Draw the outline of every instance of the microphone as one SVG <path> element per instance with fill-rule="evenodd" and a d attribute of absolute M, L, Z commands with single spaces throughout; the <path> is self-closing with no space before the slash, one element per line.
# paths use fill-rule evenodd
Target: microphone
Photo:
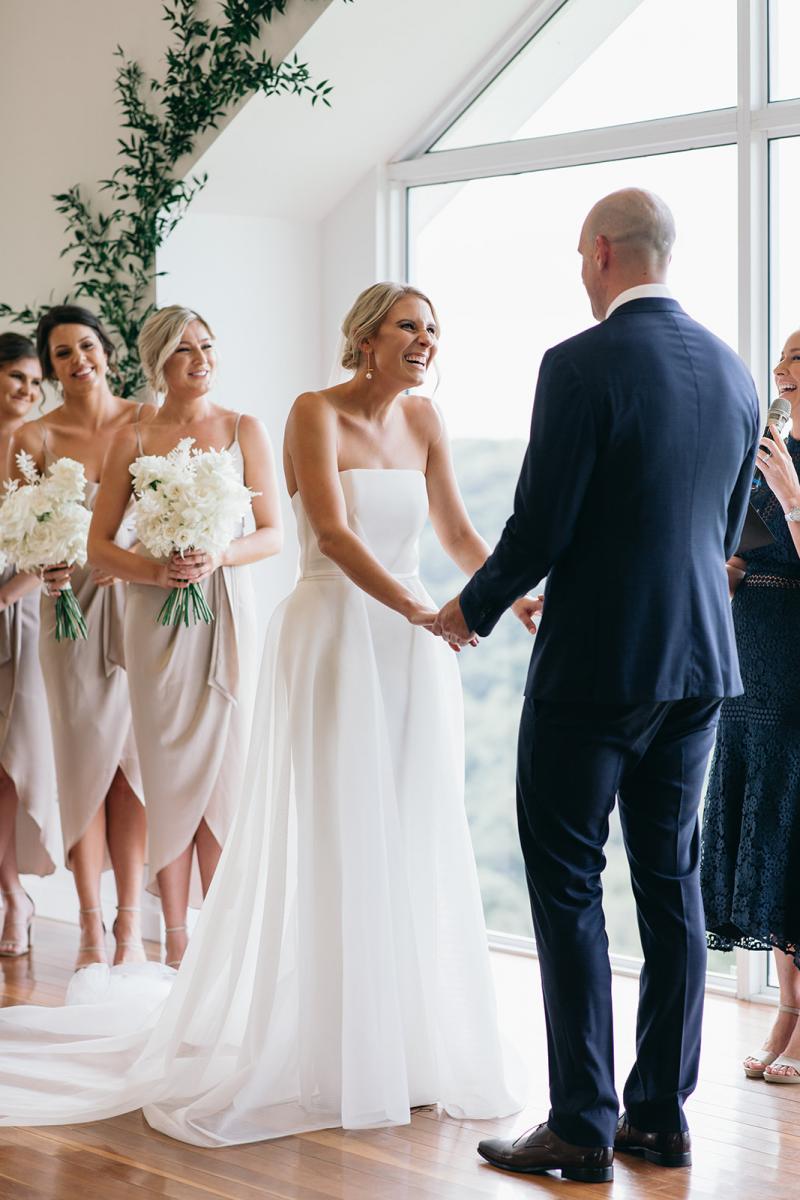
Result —
<path fill-rule="evenodd" d="M 774 424 L 780 436 L 783 432 L 792 417 L 792 410 L 791 403 L 783 397 L 778 397 L 771 402 L 767 414 L 765 431 L 762 436 L 771 440 L 773 436 L 769 426 Z M 760 469 L 756 467 L 752 486 L 753 490 L 760 488 L 764 482 L 763 474 Z"/>

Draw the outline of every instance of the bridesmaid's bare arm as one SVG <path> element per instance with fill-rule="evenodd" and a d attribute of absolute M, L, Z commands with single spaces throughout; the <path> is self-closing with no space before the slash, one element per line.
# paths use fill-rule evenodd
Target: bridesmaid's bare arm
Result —
<path fill-rule="evenodd" d="M 305 393 L 296 400 L 288 418 L 285 435 L 286 452 L 295 476 L 304 508 L 316 536 L 320 551 L 338 565 L 357 586 L 391 609 L 400 613 L 413 623 L 424 624 L 435 615 L 383 567 L 347 523 L 347 512 L 338 470 L 337 439 L 337 414 L 322 393 Z"/>
<path fill-rule="evenodd" d="M 134 429 L 129 427 L 120 431 L 113 439 L 105 458 L 88 537 L 88 555 L 91 565 L 97 569 L 124 581 L 144 583 L 162 587 L 171 587 L 170 565 L 158 562 L 120 547 L 113 542 L 131 495 L 131 478 L 129 467 L 137 456 L 137 444 Z"/>
<path fill-rule="evenodd" d="M 44 463 L 43 440 L 41 423 L 37 420 L 23 425 L 14 432 L 9 441 L 8 459 L 4 477 L 24 484 L 25 480 L 15 458 L 19 452 L 26 452 L 32 458 L 39 472 L 44 472 Z"/>
<path fill-rule="evenodd" d="M 0 588 L 0 612 L 10 607 L 20 599 L 29 594 L 38 590 L 41 586 L 41 582 L 38 576 L 30 573 L 26 572 L 13 575 L 11 579 Z"/>
<path fill-rule="evenodd" d="M 233 540 L 216 565 L 236 566 L 259 561 L 280 552 L 283 539 L 280 506 L 273 453 L 267 432 L 262 422 L 251 416 L 242 415 L 239 426 L 239 441 L 244 461 L 244 480 L 247 486 L 259 494 L 253 499 L 252 508 L 256 527 L 255 531 Z"/>

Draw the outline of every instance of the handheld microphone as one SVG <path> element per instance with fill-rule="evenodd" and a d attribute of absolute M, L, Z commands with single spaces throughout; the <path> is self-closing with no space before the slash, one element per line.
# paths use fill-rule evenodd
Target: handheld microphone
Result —
<path fill-rule="evenodd" d="M 767 415 L 765 430 L 762 436 L 771 440 L 773 436 L 769 426 L 774 424 L 780 436 L 783 432 L 792 417 L 792 410 L 791 403 L 783 397 L 778 397 L 770 403 Z M 763 485 L 764 481 L 763 475 L 760 469 L 755 469 L 752 489 L 758 489 Z"/>

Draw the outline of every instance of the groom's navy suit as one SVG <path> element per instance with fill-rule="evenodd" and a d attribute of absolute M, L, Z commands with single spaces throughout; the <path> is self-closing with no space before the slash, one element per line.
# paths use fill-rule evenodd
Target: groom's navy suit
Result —
<path fill-rule="evenodd" d="M 759 432 L 758 402 L 753 383 L 741 360 L 722 342 L 686 315 L 674 299 L 655 297 L 624 302 L 607 320 L 546 352 L 541 367 L 528 446 L 510 518 L 494 552 L 463 590 L 460 606 L 470 629 L 486 636 L 507 607 L 547 574 L 544 609 L 526 684 L 518 757 L 518 813 L 545 998 L 551 1085 L 550 1127 L 564 1140 L 582 1146 L 612 1145 L 618 1107 L 613 1075 L 611 985 L 600 885 L 609 813 L 618 797 L 645 959 L 640 986 L 636 1062 L 624 1088 L 624 1104 L 634 1127 L 664 1133 L 686 1128 L 682 1104 L 696 1084 L 705 969 L 705 934 L 698 878 L 698 802 L 721 697 L 741 693 L 724 563 L 738 545 L 748 499 Z"/>

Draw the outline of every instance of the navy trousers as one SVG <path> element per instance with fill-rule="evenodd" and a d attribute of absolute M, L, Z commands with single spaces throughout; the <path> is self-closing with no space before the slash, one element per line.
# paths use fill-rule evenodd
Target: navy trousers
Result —
<path fill-rule="evenodd" d="M 633 1125 L 647 1131 L 672 1132 L 687 1128 L 682 1106 L 697 1082 L 706 963 L 704 917 L 699 885 L 699 800 L 721 700 L 693 699 L 635 705 L 606 705 L 525 699 L 520 730 L 517 785 L 518 819 L 541 969 L 548 1044 L 551 1107 L 548 1124 L 564 1140 L 582 1146 L 612 1145 L 619 1105 L 614 1083 L 611 978 L 600 882 L 611 811 L 618 798 L 644 956 L 637 1019 L 637 1057 L 624 1088 L 623 1103 Z"/>

